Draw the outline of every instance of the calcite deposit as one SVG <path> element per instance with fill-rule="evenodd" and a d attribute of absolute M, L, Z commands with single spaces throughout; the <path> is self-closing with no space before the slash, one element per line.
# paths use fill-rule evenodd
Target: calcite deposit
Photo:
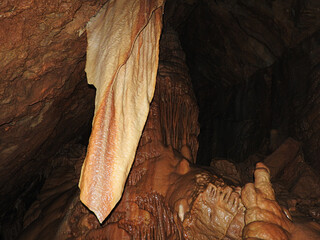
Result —
<path fill-rule="evenodd" d="M 88 31 L 86 25 L 105 3 L 112 5 L 125 2 L 120 0 L 75 1 L 71 0 L 5 0 L 0 3 L 0 239 L 79 239 L 127 239 L 152 238 L 172 239 L 257 238 L 318 239 L 320 217 L 319 138 L 319 86 L 320 41 L 319 0 L 284 1 L 276 0 L 247 1 L 167 0 L 163 12 L 164 33 L 161 37 L 160 64 L 158 70 L 154 101 L 150 106 L 149 116 L 140 139 L 133 140 L 138 146 L 135 156 L 127 157 L 134 161 L 124 188 L 116 189 L 119 197 L 123 189 L 122 199 L 101 225 L 96 216 L 81 201 L 78 186 L 82 164 L 86 156 L 92 156 L 93 145 L 87 149 L 94 109 L 95 87 L 88 85 L 85 69 Z M 126 39 L 118 31 L 122 48 L 109 46 L 118 41 L 113 41 L 100 49 L 109 49 L 111 62 L 125 49 L 126 44 L 139 39 Z M 154 16 L 147 5 L 141 5 L 141 20 Z M 106 25 L 114 27 L 116 33 L 120 22 L 110 18 Z M 134 5 L 128 15 L 124 8 L 122 21 L 135 15 Z M 129 118 L 142 124 L 146 118 Z M 105 89 L 98 86 L 98 100 Z M 156 2 L 135 0 L 135 4 Z M 141 47 L 152 42 L 140 41 Z M 96 65 L 103 65 L 105 61 L 96 61 Z M 129 172 L 130 160 L 124 172 Z M 130 36 L 136 36 L 137 27 Z M 124 185 L 124 176 L 118 185 Z M 261 187 L 261 179 L 267 188 Z M 135 23 L 129 22 L 128 29 Z"/>
<path fill-rule="evenodd" d="M 118 0 L 108 2 L 95 18 L 91 19 L 87 26 L 88 45 L 86 71 L 89 83 L 96 87 L 95 114 L 86 158 L 82 170 L 79 186 L 81 190 L 80 200 L 96 214 L 100 222 L 104 221 L 121 197 L 125 182 L 131 168 L 135 153 L 149 110 L 149 105 L 152 99 L 155 86 L 159 51 L 159 42 L 162 24 L 162 17 L 164 1 L 127 1 Z"/>
<path fill-rule="evenodd" d="M 45 236 L 48 228 L 52 231 L 49 239 L 188 239 L 318 239 L 320 235 L 320 225 L 306 221 L 302 223 L 295 220 L 287 208 L 279 204 L 270 180 L 270 170 L 265 164 L 269 164 L 273 178 L 277 178 L 288 166 L 287 162 L 298 157 L 299 143 L 290 138 L 271 155 L 265 159 L 265 163 L 257 163 L 254 173 L 254 183 L 247 183 L 243 188 L 231 185 L 229 180 L 225 181 L 214 173 L 214 169 L 196 166 L 192 163 L 197 150 L 196 137 L 198 133 L 197 117 L 198 111 L 194 97 L 190 87 L 190 81 L 184 61 L 184 55 L 182 51 L 176 34 L 168 25 L 164 30 L 160 44 L 160 58 L 155 95 L 150 107 L 150 111 L 147 122 L 140 140 L 134 163 L 127 180 L 123 195 L 119 203 L 104 222 L 100 224 L 94 213 L 90 212 L 80 201 L 78 192 L 72 186 L 64 185 L 52 192 L 59 197 L 53 204 L 45 206 L 46 198 L 41 198 L 28 212 L 25 225 L 25 230 L 19 239 L 33 239 Z M 56 172 L 45 185 L 42 196 L 48 195 L 48 188 L 53 185 Z M 69 178 L 79 175 L 79 167 L 75 167 Z M 74 166 L 79 166 L 82 157 L 74 159 Z M 164 110 L 164 104 L 172 106 Z M 58 205 L 63 202 L 68 202 L 65 206 Z M 187 121 L 180 116 L 189 116 Z M 181 104 L 174 107 L 175 101 Z M 59 211 L 50 211 L 53 207 Z M 176 68 L 169 68 L 174 63 Z M 38 226 L 40 218 L 42 225 Z M 45 213 L 42 218 L 41 213 Z"/>

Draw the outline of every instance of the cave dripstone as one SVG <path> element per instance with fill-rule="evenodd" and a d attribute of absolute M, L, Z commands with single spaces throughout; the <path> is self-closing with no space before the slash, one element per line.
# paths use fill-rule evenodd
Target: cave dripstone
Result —
<path fill-rule="evenodd" d="M 71 141 L 81 141 L 82 136 L 88 135 L 94 106 L 94 89 L 88 87 L 84 71 L 86 48 L 86 34 L 83 33 L 86 23 L 95 14 L 105 1 L 1 1 L 0 6 L 0 136 L 0 183 L 1 207 L 0 211 L 2 230 L 6 231 L 6 226 L 12 226 L 16 220 L 21 221 L 21 215 L 35 198 L 35 194 L 53 165 L 49 160 L 63 145 Z M 12 232 L 16 232 L 13 226 Z"/>
<path fill-rule="evenodd" d="M 310 175 L 320 172 L 319 149 L 319 125 L 320 27 L 320 4 L 318 0 L 264 1 L 251 1 L 167 0 L 164 16 L 164 25 L 169 24 L 178 32 L 190 72 L 193 87 L 200 111 L 199 116 L 200 130 L 197 163 L 210 166 L 211 160 L 227 159 L 233 161 L 237 168 L 273 153 L 289 136 L 299 142 L 301 147 L 293 159 L 294 166 L 301 166 L 300 161 L 306 162 L 312 167 L 301 173 L 300 183 L 310 182 Z M 14 239 L 23 226 L 24 214 L 35 200 L 42 185 L 59 166 L 72 166 L 64 162 L 84 155 L 82 146 L 87 144 L 94 108 L 95 90 L 87 85 L 84 69 L 86 58 L 86 38 L 85 25 L 98 11 L 107 0 L 95 1 L 19 1 L 7 1 L 0 2 L 0 188 L 1 204 L 0 211 L 1 233 L 4 238 Z M 314 198 L 308 201 L 314 208 L 306 210 L 315 219 L 320 219 L 319 202 Z M 302 193 L 297 187 L 291 191 Z M 289 179 L 284 174 L 279 179 Z M 309 203 L 303 202 L 302 209 Z"/>

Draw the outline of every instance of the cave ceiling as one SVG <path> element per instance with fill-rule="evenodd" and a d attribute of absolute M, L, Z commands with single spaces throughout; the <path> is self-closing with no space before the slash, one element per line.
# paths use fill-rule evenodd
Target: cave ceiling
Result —
<path fill-rule="evenodd" d="M 320 107 L 320 2 L 316 0 L 305 1 L 299 0 L 284 1 L 276 0 L 253 1 L 249 0 L 227 1 L 197 0 L 167 0 L 164 17 L 164 27 L 170 25 L 177 30 L 185 53 L 200 111 L 199 120 L 201 128 L 199 139 L 198 163 L 208 164 L 213 157 L 226 158 L 242 161 L 255 151 L 268 151 L 265 146 L 270 136 L 270 131 L 274 130 L 279 140 L 291 136 L 304 143 L 304 148 L 307 159 L 313 166 L 320 168 L 319 154 L 320 124 L 318 114 Z M 12 210 L 17 201 L 23 201 L 31 198 L 56 163 L 50 160 L 62 147 L 71 142 L 87 144 L 94 108 L 95 89 L 87 85 L 84 69 L 86 57 L 86 38 L 85 25 L 107 0 L 95 1 L 59 1 L 0 1 L 0 171 L 1 219 Z"/>

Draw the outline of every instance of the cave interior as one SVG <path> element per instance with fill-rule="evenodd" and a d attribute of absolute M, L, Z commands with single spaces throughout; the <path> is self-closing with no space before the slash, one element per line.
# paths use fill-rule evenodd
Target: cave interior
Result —
<path fill-rule="evenodd" d="M 163 18 L 163 29 L 172 28 L 177 32 L 184 52 L 199 110 L 199 147 L 196 160 L 197 164 L 214 168 L 218 174 L 223 175 L 233 168 L 246 172 L 255 163 L 264 159 L 282 146 L 285 155 L 293 155 L 290 161 L 304 162 L 304 171 L 297 169 L 281 170 L 298 172 L 295 181 L 281 199 L 288 199 L 288 194 L 293 195 L 289 203 L 315 221 L 320 221 L 320 150 L 320 2 L 316 0 L 265 0 L 261 1 L 239 0 L 226 1 L 196 0 L 167 0 Z M 106 1 L 40 1 L 5 1 L 0 4 L 0 111 L 0 147 L 1 221 L 0 230 L 2 239 L 15 239 L 23 230 L 27 211 L 38 197 L 46 180 L 51 177 L 64 178 L 63 169 L 74 168 L 75 159 L 84 158 L 90 134 L 94 108 L 95 88 L 87 84 L 84 68 L 86 59 L 86 38 L 85 25 Z M 285 181 L 285 174 L 279 172 L 277 181 Z M 57 169 L 61 169 L 61 176 L 53 174 Z M 76 187 L 78 178 L 69 183 Z M 244 176 L 248 181 L 252 181 L 252 177 Z M 305 196 L 313 191 L 313 196 Z"/>

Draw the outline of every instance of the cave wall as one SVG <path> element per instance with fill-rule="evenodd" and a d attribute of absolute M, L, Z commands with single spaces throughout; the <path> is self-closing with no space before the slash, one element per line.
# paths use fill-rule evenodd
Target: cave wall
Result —
<path fill-rule="evenodd" d="M 319 89 L 320 73 L 320 31 L 316 31 L 310 38 L 303 41 L 295 48 L 288 51 L 276 66 L 278 75 L 277 73 L 274 83 L 278 85 L 279 93 L 276 97 L 278 109 L 278 114 L 282 120 L 279 128 L 284 132 L 291 135 L 298 140 L 302 142 L 306 160 L 320 173 L 319 147 L 320 137 L 319 99 L 320 93 Z"/>
<path fill-rule="evenodd" d="M 52 164 L 47 160 L 58 151 L 64 143 L 71 141 L 81 141 L 82 136 L 88 134 L 86 129 L 90 128 L 94 105 L 94 98 L 95 90 L 88 87 L 84 71 L 86 50 L 86 34 L 83 34 L 86 22 L 95 14 L 105 1 L 1 1 L 0 6 L 0 136 L 0 189 L 1 203 L 0 212 L 1 224 L 11 225 L 16 219 L 18 214 L 26 210 L 28 204 L 50 170 Z"/>

